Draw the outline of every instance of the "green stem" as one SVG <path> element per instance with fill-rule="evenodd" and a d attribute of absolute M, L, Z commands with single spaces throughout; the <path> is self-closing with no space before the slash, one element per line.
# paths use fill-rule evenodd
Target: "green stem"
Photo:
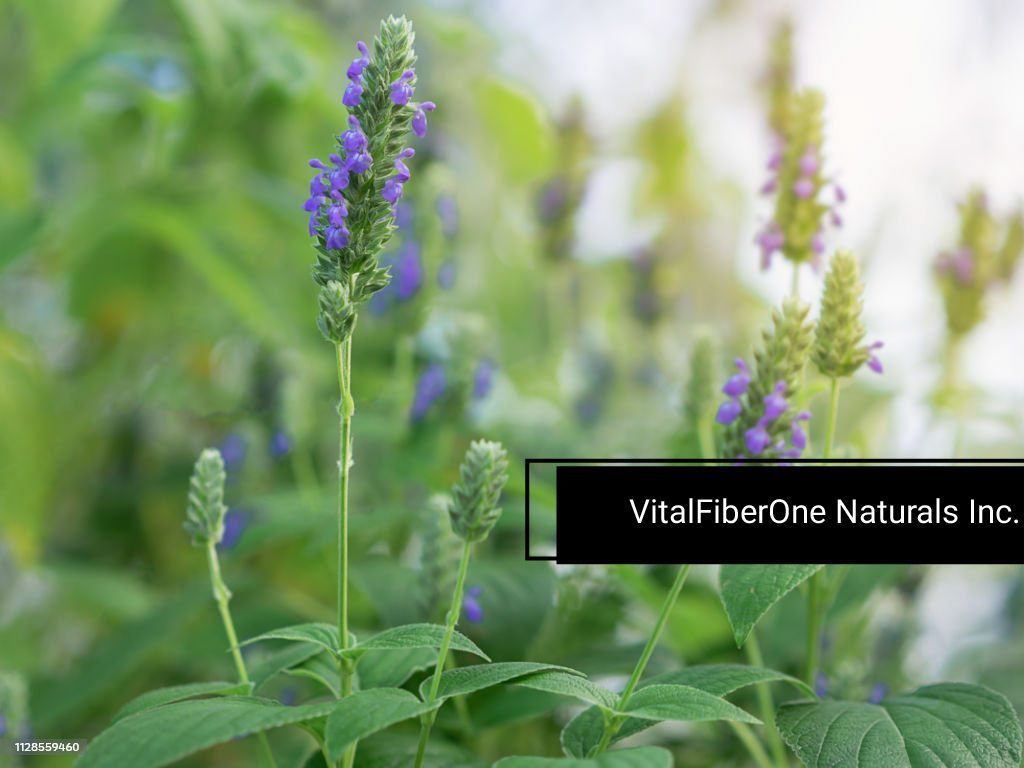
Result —
<path fill-rule="evenodd" d="M 240 683 L 251 686 L 251 681 L 241 654 L 233 621 L 230 611 L 229 604 L 231 593 L 222 577 L 215 543 L 211 541 L 207 543 L 207 556 L 210 578 L 213 592 L 228 641 Z M 268 763 L 272 768 L 276 768 L 276 763 L 268 740 L 265 733 L 261 731 L 258 735 Z"/>
<path fill-rule="evenodd" d="M 707 414 L 702 414 L 697 425 L 697 431 L 699 446 L 701 453 L 701 458 L 706 459 L 712 459 L 716 458 L 716 453 L 713 432 L 713 415 Z"/>
<path fill-rule="evenodd" d="M 838 378 L 832 378 L 831 382 L 830 401 L 825 440 L 822 457 L 826 459 L 830 458 L 832 452 L 836 429 L 839 401 L 840 386 Z"/>
<path fill-rule="evenodd" d="M 819 669 L 819 652 L 822 614 L 823 614 L 823 590 L 822 577 L 823 571 L 817 571 L 809 581 L 808 598 L 807 602 L 808 610 L 807 633 L 807 648 L 805 678 L 808 685 L 814 690 L 816 675 Z"/>
<path fill-rule="evenodd" d="M 767 735 L 767 739 L 777 767 L 784 768 L 788 765 L 787 754 L 777 727 L 775 719 L 775 709 L 770 687 L 766 682 L 755 686 L 761 712 L 761 716 Z M 760 668 L 764 668 L 764 661 L 756 634 L 753 630 L 745 643 L 745 650 L 750 664 Z"/>
<path fill-rule="evenodd" d="M 339 450 L 337 538 L 338 558 L 337 622 L 340 648 L 345 651 L 350 645 L 348 622 L 349 520 L 348 492 L 352 445 L 351 429 L 354 404 L 351 394 L 351 370 L 352 338 L 351 333 L 344 343 L 335 344 L 340 393 L 339 412 Z M 338 665 L 342 698 L 349 696 L 352 692 L 353 669 L 350 661 L 339 654 Z M 356 744 L 352 744 L 346 752 L 342 764 L 347 768 L 354 765 Z"/>
<path fill-rule="evenodd" d="M 729 722 L 729 724 L 736 735 L 746 748 L 751 757 L 760 768 L 774 768 L 772 761 L 759 740 L 756 736 L 753 731 L 747 724 L 738 722 Z"/>
<path fill-rule="evenodd" d="M 623 711 L 637 686 L 651 658 L 690 570 L 691 566 L 687 564 L 681 566 L 662 606 L 654 628 L 628 681 L 617 701 L 615 709 L 619 712 Z M 591 756 L 597 756 L 606 750 L 628 716 L 617 715 L 611 718 L 606 724 L 600 741 Z"/>
<path fill-rule="evenodd" d="M 464 589 L 471 552 L 471 542 L 465 541 L 451 604 L 447 615 L 445 631 L 434 670 L 426 702 L 431 703 L 436 700 L 445 666 L 452 638 L 461 613 Z M 423 716 L 422 720 L 415 764 L 415 768 L 421 768 L 432 727 L 437 715 L 437 709 L 435 708 Z"/>

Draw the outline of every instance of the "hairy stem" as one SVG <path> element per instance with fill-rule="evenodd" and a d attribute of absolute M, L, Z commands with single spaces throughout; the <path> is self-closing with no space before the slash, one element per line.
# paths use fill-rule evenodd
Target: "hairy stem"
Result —
<path fill-rule="evenodd" d="M 624 709 L 637 686 L 655 649 L 673 608 L 690 570 L 691 566 L 687 564 L 681 566 L 662 606 L 653 630 L 646 644 L 626 686 L 618 698 L 615 709 L 620 712 Z M 602 737 L 591 756 L 599 755 L 605 751 L 627 718 L 626 716 L 614 716 L 606 723 Z"/>
<path fill-rule="evenodd" d="M 788 764 L 787 754 L 777 727 L 775 719 L 775 710 L 772 693 L 768 683 L 761 683 L 755 687 L 768 742 L 776 765 L 780 768 L 785 768 Z M 756 634 L 753 630 L 746 641 L 745 648 L 748 659 L 751 665 L 764 668 L 764 661 Z"/>
<path fill-rule="evenodd" d="M 463 548 L 456 583 L 453 591 L 451 604 L 447 615 L 445 631 L 439 651 L 426 701 L 435 702 L 439 689 L 442 675 L 446 666 L 447 658 L 452 638 L 461 613 L 464 589 L 472 547 L 471 542 L 465 541 Z M 421 768 L 432 727 L 437 715 L 437 708 L 422 716 L 419 740 L 415 762 L 415 768 Z"/>
<path fill-rule="evenodd" d="M 807 633 L 807 651 L 806 656 L 805 679 L 808 685 L 814 690 L 815 684 L 815 678 L 819 670 L 819 655 L 821 622 L 823 611 L 824 586 L 822 582 L 823 571 L 819 571 L 813 575 L 809 581 L 808 597 L 807 604 L 808 610 Z"/>
<path fill-rule="evenodd" d="M 251 686 L 251 681 L 241 654 L 233 621 L 230 611 L 229 602 L 232 594 L 223 580 L 215 543 L 211 540 L 207 545 L 207 556 L 210 578 L 213 591 L 225 632 L 229 641 L 230 649 L 240 683 Z M 276 763 L 268 740 L 265 733 L 261 731 L 258 734 L 268 765 L 276 768 Z"/>

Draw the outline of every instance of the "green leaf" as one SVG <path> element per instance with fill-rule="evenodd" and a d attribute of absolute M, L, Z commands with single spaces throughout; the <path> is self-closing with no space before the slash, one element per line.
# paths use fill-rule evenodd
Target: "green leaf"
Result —
<path fill-rule="evenodd" d="M 77 764 L 77 768 L 159 768 L 199 751 L 244 735 L 325 716 L 338 704 L 334 701 L 294 707 L 287 707 L 266 699 L 246 697 L 226 697 L 177 702 L 142 711 L 118 721 L 91 741 Z"/>
<path fill-rule="evenodd" d="M 404 648 L 395 650 L 368 652 L 359 659 L 357 667 L 360 687 L 366 689 L 384 687 L 400 687 L 413 673 L 432 667 L 438 655 L 435 650 L 430 648 Z"/>
<path fill-rule="evenodd" d="M 146 692 L 128 702 L 113 716 L 112 723 L 130 715 L 148 709 L 170 703 L 205 695 L 248 695 L 251 691 L 252 685 L 226 682 L 201 682 L 161 688 Z"/>
<path fill-rule="evenodd" d="M 327 720 L 325 734 L 328 755 L 331 760 L 338 760 L 350 744 L 399 722 L 418 716 L 436 707 L 438 703 L 424 703 L 407 691 L 395 688 L 378 688 L 357 692 L 337 703 L 336 707 Z"/>
<path fill-rule="evenodd" d="M 337 627 L 328 623 L 318 622 L 295 625 L 274 629 L 243 641 L 242 646 L 265 640 L 287 640 L 297 642 L 312 642 L 334 653 L 337 653 L 339 642 L 339 635 Z"/>
<path fill-rule="evenodd" d="M 716 696 L 725 696 L 743 688 L 760 683 L 779 682 L 788 682 L 810 696 L 814 696 L 813 690 L 803 681 L 776 670 L 739 664 L 717 664 L 692 666 L 650 678 L 643 685 L 665 684 L 690 686 Z"/>
<path fill-rule="evenodd" d="M 386 630 L 341 652 L 342 656 L 358 658 L 364 652 L 370 650 L 389 650 L 407 648 L 440 648 L 446 628 L 440 625 L 423 623 L 404 625 Z M 470 640 L 456 630 L 452 637 L 450 648 L 471 653 L 488 661 L 487 655 Z"/>
<path fill-rule="evenodd" d="M 335 698 L 340 698 L 341 684 L 340 675 L 338 670 L 336 657 L 321 652 L 301 665 L 284 670 L 284 674 L 295 677 L 303 677 L 319 683 Z"/>
<path fill-rule="evenodd" d="M 859 766 L 884 766 L 888 768 L 936 768 L 970 766 L 985 768 L 1020 768 L 1024 748 L 1020 722 L 1008 700 L 990 689 L 975 685 L 946 683 L 921 688 L 911 694 L 888 699 L 877 705 L 860 702 L 826 701 L 787 703 L 780 708 L 777 719 L 781 735 L 807 768 L 855 768 Z"/>
<path fill-rule="evenodd" d="M 715 697 L 722 697 L 748 686 L 776 681 L 785 681 L 798 687 L 801 691 L 810 692 L 806 684 L 781 672 L 764 668 L 732 664 L 694 666 L 652 677 L 642 682 L 630 705 L 635 704 L 636 696 L 647 687 L 653 685 L 681 685 L 697 689 Z M 597 707 L 592 707 L 579 714 L 565 726 L 561 735 L 561 741 L 564 751 L 571 756 L 583 757 L 602 739 L 605 718 Z M 613 743 L 646 730 L 654 725 L 655 721 L 645 718 L 634 716 L 624 722 L 614 738 Z"/>
<path fill-rule="evenodd" d="M 496 762 L 492 768 L 672 768 L 673 763 L 671 753 L 664 749 L 656 747 L 641 747 L 608 752 L 591 759 L 530 757 L 507 757 Z"/>
<path fill-rule="evenodd" d="M 727 701 L 704 691 L 685 685 L 654 684 L 646 686 L 636 691 L 630 698 L 623 712 L 635 717 L 658 721 L 669 720 L 688 722 L 723 720 L 756 724 L 762 723 L 758 719 Z"/>
<path fill-rule="evenodd" d="M 757 623 L 779 600 L 824 567 L 824 565 L 805 565 L 741 564 L 737 565 L 722 565 L 720 573 L 720 591 L 723 604 L 732 626 L 737 646 L 742 646 Z"/>
<path fill-rule="evenodd" d="M 615 693 L 594 683 L 578 673 L 567 674 L 559 670 L 530 675 L 512 682 L 516 685 L 568 696 L 608 709 L 614 708 L 617 697 Z"/>
<path fill-rule="evenodd" d="M 570 673 L 570 676 L 583 675 L 573 670 L 555 665 L 529 662 L 501 662 L 463 667 L 445 671 L 442 675 L 437 696 L 438 700 L 464 695 L 524 677 L 533 673 L 557 670 Z M 426 700 L 432 680 L 428 679 L 420 684 L 420 697 Z"/>
<path fill-rule="evenodd" d="M 359 743 L 357 761 L 359 768 L 409 768 L 413 763 L 417 752 L 418 740 L 415 735 L 396 732 L 386 732 L 372 736 L 368 739 Z M 438 738 L 432 738 L 428 744 L 423 763 L 423 768 L 485 768 L 488 765 L 464 748 Z"/>
<path fill-rule="evenodd" d="M 250 674 L 256 690 L 278 674 L 306 661 L 311 658 L 323 652 L 323 648 L 317 644 L 309 643 L 296 643 L 288 645 L 261 658 L 254 663 L 250 665 Z"/>

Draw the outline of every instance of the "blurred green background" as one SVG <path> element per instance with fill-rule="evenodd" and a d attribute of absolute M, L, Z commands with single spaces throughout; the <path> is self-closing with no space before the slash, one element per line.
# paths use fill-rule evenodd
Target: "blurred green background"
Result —
<path fill-rule="evenodd" d="M 86 738 L 96 733 L 120 705 L 146 688 L 230 674 L 200 555 L 180 529 L 190 465 L 203 446 L 219 446 L 228 462 L 230 519 L 223 560 L 242 637 L 285 623 L 322 619 L 333 612 L 333 517 L 337 392 L 332 351 L 316 332 L 312 256 L 301 206 L 309 177 L 306 158 L 325 155 L 344 118 L 339 99 L 355 40 L 371 37 L 382 13 L 405 12 L 416 23 L 420 92 L 440 105 L 416 157 L 397 235 L 388 251 L 396 281 L 361 317 L 355 341 L 354 612 L 359 629 L 431 617 L 436 602 L 429 579 L 421 578 L 421 536 L 437 520 L 429 499 L 450 486 L 467 441 L 478 435 L 503 440 L 516 458 L 500 530 L 472 569 L 486 618 L 467 630 L 493 657 L 565 662 L 599 677 L 626 673 L 666 582 L 661 569 L 553 569 L 522 560 L 522 457 L 551 455 L 694 455 L 697 441 L 682 416 L 689 352 L 699 335 L 710 332 L 723 353 L 747 354 L 772 300 L 737 273 L 732 261 L 749 191 L 703 161 L 681 89 L 635 118 L 629 152 L 639 179 L 623 214 L 658 222 L 644 242 L 602 259 L 580 258 L 578 214 L 602 148 L 583 99 L 543 100 L 499 62 L 508 41 L 462 4 L 155 0 L 0 0 L 0 737 Z M 993 681 L 1023 706 L 1021 575 L 1013 568 L 916 569 L 896 567 L 859 570 L 835 612 L 835 691 L 861 693 L 880 681 L 895 688 L 946 672 Z M 562 702 L 520 690 L 514 717 L 489 693 L 473 701 L 480 754 L 556 753 Z M 738 658 L 713 588 L 714 569 L 704 568 L 684 592 L 660 665 Z M 841 435 L 858 454 L 891 455 L 893 387 L 871 381 L 846 395 Z M 654 731 L 692 765 L 743 764 L 726 730 Z M 795 663 L 800 604 L 784 604 L 764 635 L 770 664 Z M 976 452 L 1008 455 L 1022 446 L 1011 403 L 988 398 L 983 412 L 1013 429 L 977 439 Z M 188 764 L 248 765 L 248 743 L 226 745 Z M 540 477 L 534 502 L 540 538 L 551 531 L 551 486 Z M 298 677 L 265 692 L 289 701 L 311 694 Z M 709 19 L 736 12 L 723 2 L 707 8 Z M 757 107 L 757 82 L 743 83 Z"/>

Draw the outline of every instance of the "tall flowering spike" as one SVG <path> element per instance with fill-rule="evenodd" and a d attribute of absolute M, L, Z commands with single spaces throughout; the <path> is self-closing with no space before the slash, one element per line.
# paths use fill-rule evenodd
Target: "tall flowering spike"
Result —
<path fill-rule="evenodd" d="M 508 464 L 507 453 L 500 443 L 478 439 L 471 444 L 460 467 L 459 480 L 453 487 L 449 513 L 452 529 L 458 537 L 467 542 L 479 542 L 487 537 L 500 516 L 501 510 L 498 504 L 502 490 L 508 478 L 507 473 Z"/>
<path fill-rule="evenodd" d="M 395 204 L 411 175 L 405 162 L 414 152 L 405 146 L 411 132 L 421 135 L 426 132 L 426 112 L 436 108 L 432 102 L 417 103 L 410 100 L 416 83 L 413 26 L 403 17 L 384 19 L 371 49 L 360 42 L 359 55 L 348 68 L 349 85 L 343 102 L 349 109 L 348 128 L 337 136 L 335 152 L 330 155 L 330 166 L 318 160 L 310 161 L 315 173 L 304 209 L 310 213 L 309 228 L 317 254 L 312 277 L 323 288 L 333 281 L 347 287 L 352 312 L 390 282 L 389 271 L 379 263 L 380 255 L 395 229 Z M 325 307 L 324 299 L 336 299 L 340 296 L 335 292 L 321 295 L 321 310 Z M 330 326 L 330 319 L 321 315 L 320 327 Z M 392 84 L 400 84 L 394 99 Z"/>
<path fill-rule="evenodd" d="M 793 28 L 790 20 L 786 19 L 778 24 L 771 42 L 769 63 L 765 78 L 767 89 L 768 111 L 768 121 L 774 135 L 780 137 L 785 133 L 794 85 Z"/>
<path fill-rule="evenodd" d="M 853 254 L 847 251 L 839 251 L 833 257 L 826 277 L 819 318 L 816 326 L 812 360 L 819 371 L 825 376 L 836 379 L 851 376 L 873 357 L 872 346 L 863 343 L 865 331 L 861 318 L 863 306 L 862 297 L 863 289 L 857 260 Z"/>
<path fill-rule="evenodd" d="M 761 348 L 755 352 L 753 370 L 749 376 L 749 382 L 740 395 L 730 395 L 720 409 L 717 420 L 726 426 L 724 436 L 724 455 L 731 458 L 753 457 L 760 458 L 795 458 L 802 449 L 797 445 L 803 432 L 802 428 L 794 435 L 793 422 L 806 420 L 803 414 L 795 412 L 791 405 L 795 400 L 812 345 L 813 325 L 807 320 L 809 307 L 789 298 L 780 309 L 773 312 L 772 328 L 763 332 Z"/>
<path fill-rule="evenodd" d="M 716 378 L 718 371 L 718 355 L 714 341 L 710 334 L 703 334 L 697 338 L 690 356 L 690 372 L 684 396 L 684 409 L 686 428 L 695 430 L 715 408 L 716 390 Z"/>
<path fill-rule="evenodd" d="M 770 176 L 762 191 L 775 196 L 775 208 L 773 218 L 765 224 L 757 236 L 756 241 L 761 251 L 762 266 L 768 268 L 774 253 L 780 253 L 787 259 L 796 263 L 810 262 L 816 268 L 825 249 L 824 233 L 828 226 L 841 226 L 841 218 L 837 209 L 845 199 L 845 192 L 824 175 L 823 142 L 824 138 L 823 119 L 824 98 L 818 91 L 805 90 L 791 95 L 784 128 L 768 165 Z"/>
<path fill-rule="evenodd" d="M 224 534 L 224 519 L 227 509 L 224 503 L 224 486 L 226 477 L 223 458 L 217 449 L 208 448 L 202 451 L 195 464 L 190 483 L 184 528 L 191 537 L 194 545 L 219 544 Z"/>
<path fill-rule="evenodd" d="M 959 241 L 953 251 L 941 253 L 935 263 L 936 274 L 945 305 L 948 328 L 953 335 L 963 335 L 970 331 L 984 318 L 986 294 L 995 283 L 1008 281 L 1013 275 L 1024 248 L 1024 223 L 1018 210 L 1003 223 L 990 210 L 985 194 L 975 188 L 960 207 L 961 217 Z"/>

